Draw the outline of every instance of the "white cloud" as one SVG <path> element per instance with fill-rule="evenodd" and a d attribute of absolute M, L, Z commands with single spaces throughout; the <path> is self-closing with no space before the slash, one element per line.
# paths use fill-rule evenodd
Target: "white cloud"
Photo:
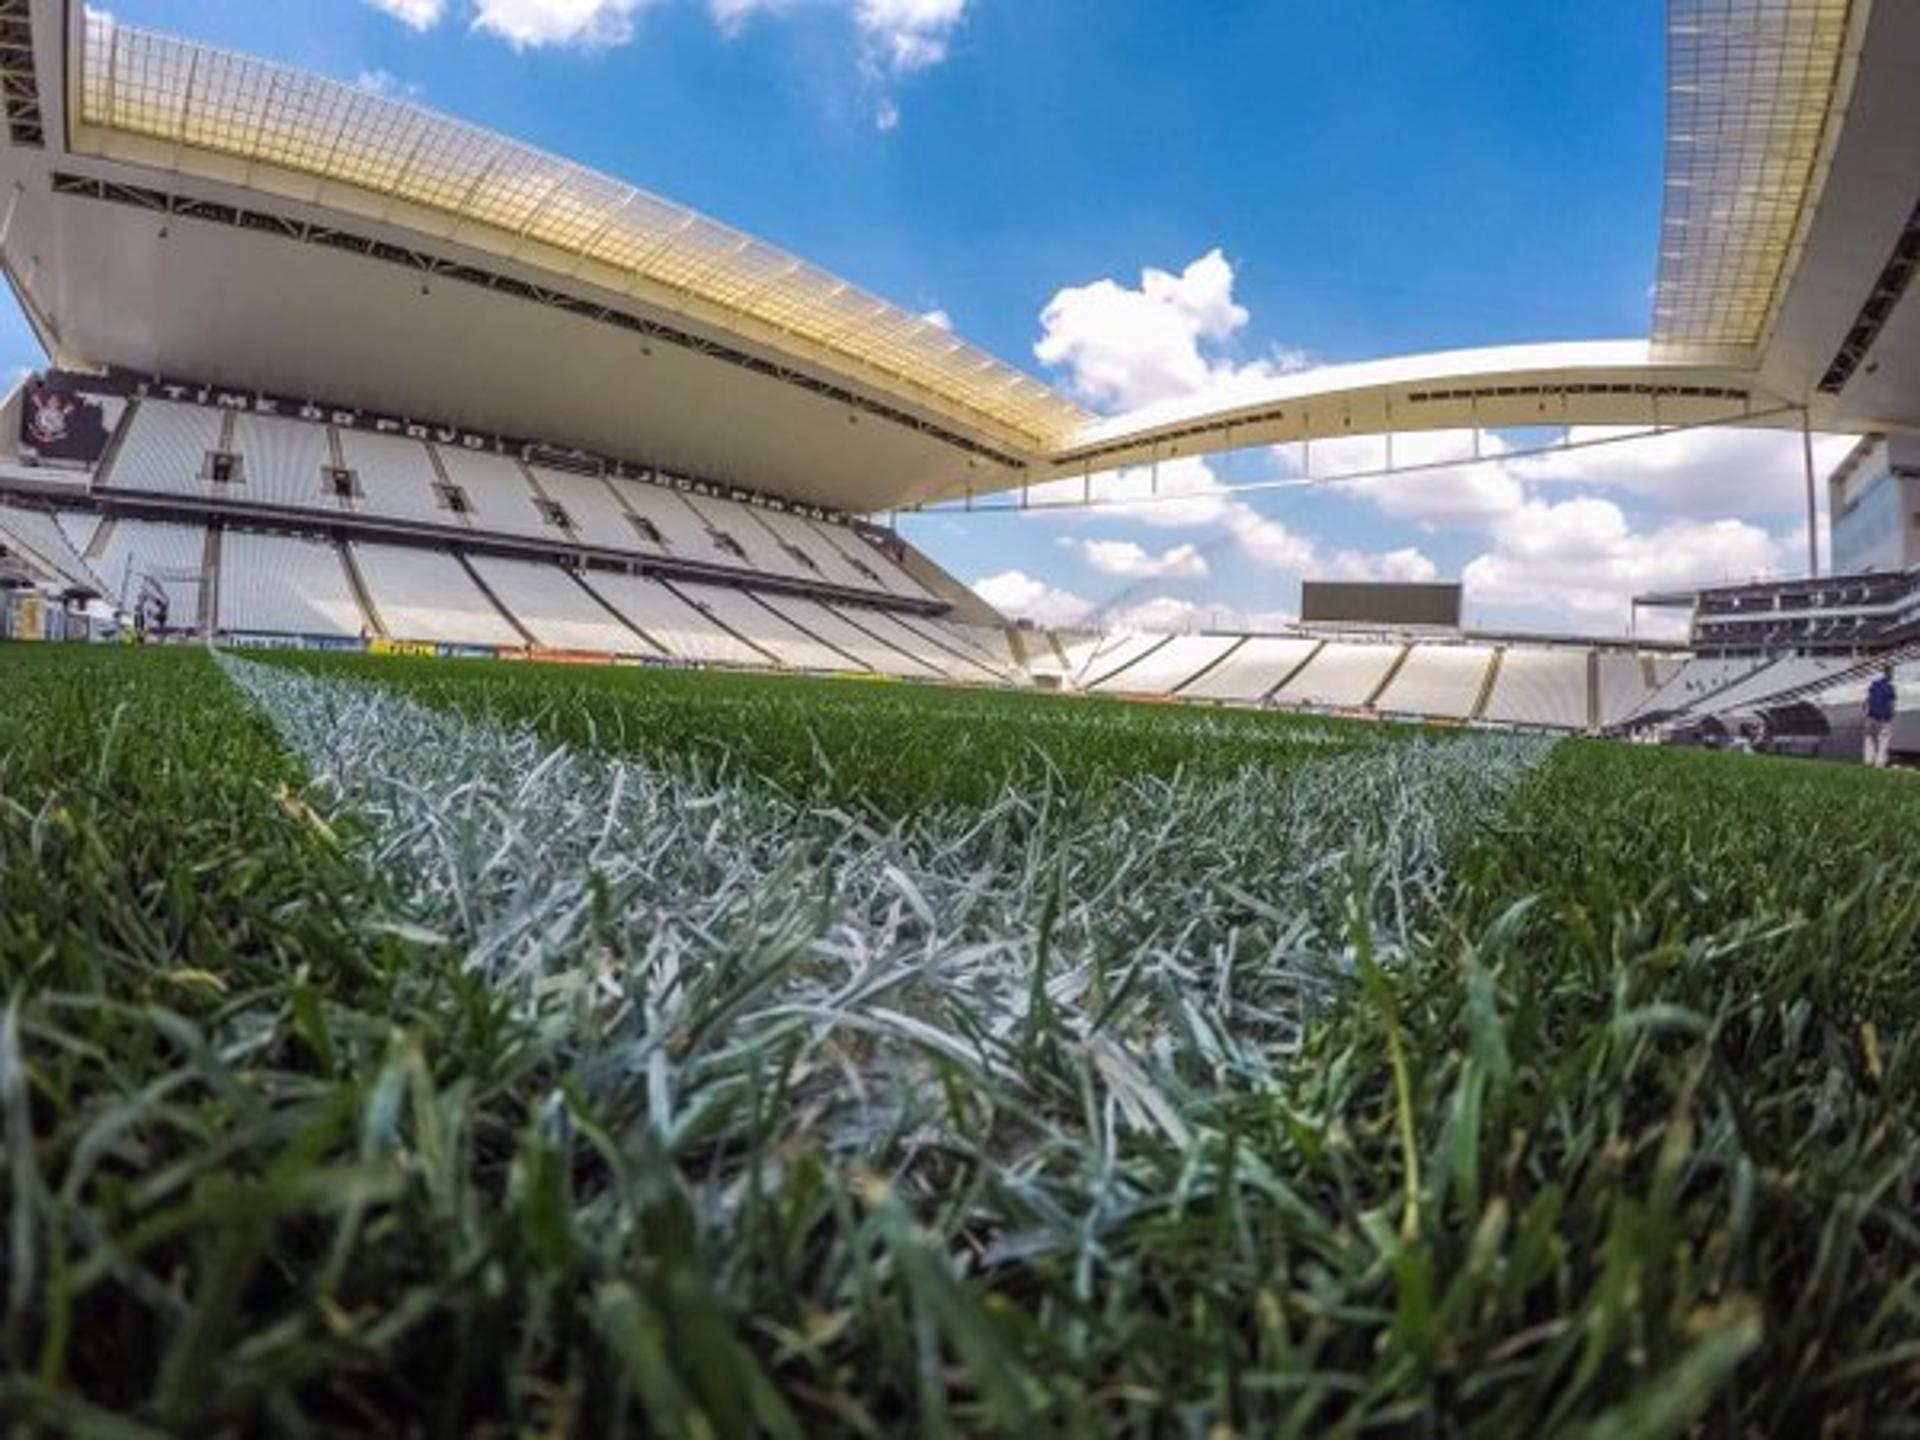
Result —
<path fill-rule="evenodd" d="M 903 78 L 939 65 L 950 56 L 953 39 L 965 21 L 970 0 L 823 0 L 810 8 L 833 10 L 851 29 L 858 43 L 859 69 L 873 99 L 873 124 L 882 133 L 898 128 L 902 113 L 890 87 Z M 625 44 L 634 38 L 641 13 L 667 0 L 469 0 L 473 29 L 495 35 L 519 49 L 553 46 L 598 49 Z M 706 11 L 720 32 L 735 38 L 753 21 L 806 8 L 803 0 L 704 0 Z M 454 0 L 364 0 L 418 30 L 430 29 L 448 14 Z"/>
<path fill-rule="evenodd" d="M 1159 596 L 1135 604 L 1114 613 L 1109 617 L 1113 628 L 1150 633 L 1179 633 L 1195 631 L 1205 627 L 1205 607 L 1192 600 L 1169 596 Z"/>
<path fill-rule="evenodd" d="M 1112 614 L 1109 619 L 1113 628 L 1153 633 L 1181 633 L 1201 628 L 1200 620 L 1201 608 L 1195 601 L 1169 596 L 1161 596 L 1140 602 Z"/>
<path fill-rule="evenodd" d="M 949 312 L 942 308 L 936 308 L 922 314 L 921 318 L 938 329 L 951 333 L 954 329 L 954 322 Z"/>
<path fill-rule="evenodd" d="M 1094 570 L 1106 575 L 1131 578 L 1170 578 L 1191 579 L 1204 578 L 1211 572 L 1205 555 L 1191 543 L 1177 545 L 1157 554 L 1132 541 L 1063 538 L 1062 545 L 1079 553 Z"/>
<path fill-rule="evenodd" d="M 549 46 L 608 47 L 626 43 L 632 39 L 638 14 L 658 0 L 474 0 L 473 28 L 497 35 L 517 49 Z"/>
<path fill-rule="evenodd" d="M 1512 462 L 1512 471 L 1527 482 L 1604 488 L 1642 496 L 1677 514 L 1710 517 L 1737 510 L 1742 514 L 1805 517 L 1805 463 L 1802 437 L 1798 431 L 1706 427 L 1576 451 L 1546 454 Z M 1815 436 L 1816 493 L 1823 491 L 1825 478 L 1846 456 L 1854 444 L 1853 436 Z M 1568 437 L 1578 443 L 1633 432 L 1607 427 L 1575 427 Z"/>
<path fill-rule="evenodd" d="M 385 69 L 363 69 L 355 79 L 356 87 L 371 94 L 392 98 L 415 98 L 421 94 L 421 86 L 403 81 Z"/>
<path fill-rule="evenodd" d="M 1294 625 L 1297 617 L 1289 611 L 1247 611 L 1225 604 L 1202 602 L 1181 597 L 1156 596 L 1115 612 L 1110 619 L 1115 628 L 1151 633 L 1188 633 L 1204 630 L 1227 632 L 1267 633 L 1284 630 Z"/>
<path fill-rule="evenodd" d="M 436 26 L 446 14 L 448 0 L 364 0 L 369 4 L 415 30 L 424 31 Z"/>
<path fill-rule="evenodd" d="M 862 42 L 866 67 L 875 74 L 898 76 L 929 68 L 943 62 L 950 53 L 952 37 L 964 21 L 971 0 L 841 0 Z M 799 7 L 800 0 L 706 0 L 709 13 L 726 35 L 737 35 L 747 23 L 763 15 L 780 15 Z"/>
<path fill-rule="evenodd" d="M 1300 571 L 1312 565 L 1315 552 L 1311 542 L 1279 521 L 1266 516 L 1249 503 L 1235 499 L 1206 460 L 1188 457 L 1158 465 L 1097 474 L 1089 480 L 1061 480 L 1034 487 L 1030 498 L 1039 504 L 1075 504 L 1090 498 L 1102 506 L 1101 514 L 1135 519 L 1158 528 L 1224 528 L 1245 555 L 1269 570 Z"/>
<path fill-rule="evenodd" d="M 1345 549 L 1336 552 L 1317 572 L 1323 578 L 1343 580 L 1396 583 L 1426 583 L 1438 579 L 1439 571 L 1435 563 L 1416 547 L 1406 547 L 1379 554 Z"/>
<path fill-rule="evenodd" d="M 1559 502 L 1530 500 L 1494 524 L 1492 549 L 1470 562 L 1463 575 L 1469 601 L 1477 610 L 1487 606 L 1529 623 L 1613 633 L 1627 630 L 1633 596 L 1776 573 L 1793 562 L 1789 543 L 1758 525 L 1740 519 L 1675 519 L 1646 530 L 1636 530 L 1617 504 L 1597 497 L 1582 496 Z"/>
<path fill-rule="evenodd" d="M 1337 482 L 1339 493 L 1369 499 L 1389 518 L 1410 521 L 1426 528 L 1485 525 L 1520 506 L 1526 499 L 1526 488 L 1502 461 L 1470 464 L 1474 451 L 1472 431 L 1442 430 L 1395 435 L 1392 450 L 1393 465 L 1430 467 L 1387 476 L 1365 473 L 1386 469 L 1387 441 L 1379 436 L 1342 437 L 1313 443 L 1310 455 L 1311 473 L 1331 484 Z M 1498 435 L 1482 436 L 1482 455 L 1499 456 L 1509 448 Z M 1300 451 L 1296 446 L 1278 452 L 1294 474 L 1299 472 Z M 1366 474 L 1366 478 L 1340 481 L 1341 475 Z"/>
<path fill-rule="evenodd" d="M 1065 369 L 1067 386 L 1093 405 L 1129 410 L 1157 402 L 1201 395 L 1222 401 L 1303 364 L 1298 355 L 1275 354 L 1240 365 L 1215 353 L 1246 325 L 1249 315 L 1233 298 L 1235 271 L 1223 253 L 1217 248 L 1189 264 L 1178 276 L 1152 267 L 1143 272 L 1139 289 L 1130 289 L 1109 278 L 1059 291 L 1041 314 L 1043 334 L 1033 351 L 1044 365 Z"/>
<path fill-rule="evenodd" d="M 1518 509 L 1526 500 L 1525 487 L 1497 463 L 1465 467 L 1453 467 L 1355 481 L 1341 486 L 1341 491 L 1369 499 L 1389 518 L 1410 521 L 1425 528 L 1485 526 Z"/>
<path fill-rule="evenodd" d="M 1228 508 L 1227 525 L 1242 551 L 1257 563 L 1271 570 L 1300 572 L 1311 568 L 1315 562 L 1316 551 L 1313 542 L 1277 520 L 1265 516 L 1244 502 L 1233 502 Z"/>
<path fill-rule="evenodd" d="M 708 10 L 717 26 L 729 37 L 738 35 L 747 23 L 757 16 L 782 14 L 792 8 L 796 0 L 708 0 Z"/>
<path fill-rule="evenodd" d="M 1225 518 L 1229 508 L 1224 486 L 1207 460 L 1187 457 L 1152 466 L 1097 473 L 1088 478 L 1058 480 L 1033 487 L 1029 495 L 1036 504 L 1078 504 L 1089 501 L 1111 507 L 1114 512 L 1163 528 L 1183 528 L 1217 524 Z"/>
<path fill-rule="evenodd" d="M 1019 570 L 1010 570 L 974 581 L 972 588 L 986 603 L 1013 619 L 1025 619 L 1047 628 L 1068 628 L 1085 623 L 1094 615 L 1097 607 L 1090 601 L 1064 590 L 1056 588 Z"/>
<path fill-rule="evenodd" d="M 1513 455 L 1515 446 L 1498 433 L 1485 433 L 1480 444 L 1484 463 L 1467 464 L 1473 453 L 1472 431 L 1450 430 L 1395 435 L 1392 448 L 1395 465 L 1434 467 L 1340 482 L 1342 492 L 1371 499 L 1385 515 L 1429 527 L 1484 527 L 1519 508 L 1539 486 L 1567 486 L 1614 491 L 1648 500 L 1675 514 L 1709 519 L 1735 512 L 1749 516 L 1804 516 L 1804 457 L 1798 432 L 1713 428 L 1623 439 L 1618 443 L 1594 445 L 1596 441 L 1636 435 L 1631 429 L 1575 426 L 1568 439 L 1591 448 Z M 1387 443 L 1377 435 L 1314 442 L 1311 454 L 1312 473 L 1325 479 L 1385 468 Z M 1816 475 L 1822 480 L 1849 453 L 1851 437 L 1817 436 L 1815 444 Z M 1299 471 L 1299 448 L 1289 446 L 1278 452 L 1292 471 Z"/>
<path fill-rule="evenodd" d="M 854 20 L 869 50 L 869 62 L 885 73 L 905 75 L 943 63 L 949 55 L 952 37 L 964 20 L 970 0 L 854 0 Z"/>

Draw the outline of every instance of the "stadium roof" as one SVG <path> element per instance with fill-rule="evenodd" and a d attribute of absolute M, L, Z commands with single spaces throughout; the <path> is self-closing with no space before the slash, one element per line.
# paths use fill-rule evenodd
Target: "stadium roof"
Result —
<path fill-rule="evenodd" d="M 1654 339 L 1661 352 L 1673 357 L 1747 360 L 1762 341 L 1805 228 L 1856 69 L 1868 6 L 1847 0 L 1770 0 L 1765 4 L 1704 0 L 1672 0 L 1669 20 L 1667 158 Z"/>
<path fill-rule="evenodd" d="M 280 65 L 117 24 L 109 15 L 85 15 L 72 139 L 75 150 L 278 195 L 462 240 L 618 292 L 644 295 L 657 288 L 772 329 L 874 371 L 1042 447 L 1061 443 L 1086 420 L 1084 411 L 1041 383 L 916 316 L 753 237 L 627 183 L 421 107 Z"/>
<path fill-rule="evenodd" d="M 1651 341 L 1475 351 L 1323 369 L 1157 410 L 1105 419 L 938 328 L 769 245 L 618 180 L 419 107 L 266 62 L 122 26 L 66 0 L 0 0 L 0 71 L 9 122 L 0 175 L 15 187 L 0 245 L 8 276 L 56 361 L 324 400 L 477 429 L 548 439 L 858 512 L 1252 444 L 1455 425 L 1703 423 L 1739 419 L 1849 430 L 1920 429 L 1920 303 L 1907 290 L 1920 256 L 1920 206 L 1909 157 L 1920 152 L 1920 6 L 1901 0 L 1671 0 L 1667 203 Z"/>

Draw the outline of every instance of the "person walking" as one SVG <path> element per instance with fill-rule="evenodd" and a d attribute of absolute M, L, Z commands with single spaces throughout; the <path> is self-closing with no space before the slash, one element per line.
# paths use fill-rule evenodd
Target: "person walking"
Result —
<path fill-rule="evenodd" d="M 1864 764 L 1874 768 L 1886 768 L 1889 764 L 1893 725 L 1897 709 L 1897 693 L 1891 667 L 1882 670 L 1869 686 L 1865 706 L 1864 739 Z"/>

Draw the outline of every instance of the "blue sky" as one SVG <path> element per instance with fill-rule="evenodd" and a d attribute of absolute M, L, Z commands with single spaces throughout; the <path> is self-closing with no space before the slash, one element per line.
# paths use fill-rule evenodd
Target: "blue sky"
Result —
<path fill-rule="evenodd" d="M 1227 382 L 1241 372 L 1501 342 L 1635 337 L 1646 334 L 1660 199 L 1664 4 L 1651 0 L 1586 5 L 1519 0 L 686 0 L 112 0 L 114 15 L 377 85 L 590 163 L 747 228 L 919 311 L 943 310 L 967 337 L 1105 410 Z M 1300 574 L 1466 577 L 1473 617 L 1486 624 L 1621 632 L 1631 591 L 1805 563 L 1796 439 L 1708 434 L 1349 488 L 1236 499 L 1223 486 L 1281 473 L 1282 456 L 1245 454 L 1174 477 L 1194 498 L 1169 510 L 1055 517 L 903 516 L 905 533 L 997 602 L 1057 621 L 1090 615 L 1171 625 L 1282 617 L 1296 607 Z M 12 316 L 3 337 L 18 365 L 39 359 Z M 1364 447 L 1323 464 L 1367 462 Z"/>

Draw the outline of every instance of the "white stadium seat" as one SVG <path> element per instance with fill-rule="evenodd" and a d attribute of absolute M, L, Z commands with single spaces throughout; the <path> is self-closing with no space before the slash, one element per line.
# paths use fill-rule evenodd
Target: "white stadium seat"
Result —
<path fill-rule="evenodd" d="M 572 539 L 570 532 L 551 522 L 542 514 L 537 493 L 517 461 L 502 455 L 443 445 L 435 447 L 448 481 L 462 492 L 469 507 L 469 525 L 475 530 L 562 542 Z"/>
<path fill-rule="evenodd" d="M 899 677 L 925 679 L 934 678 L 940 673 L 935 667 L 915 659 L 872 635 L 822 602 L 792 596 L 767 593 L 760 598 L 812 635 L 875 672 Z"/>
<path fill-rule="evenodd" d="M 1050 642 L 1046 648 L 1052 649 L 1057 657 L 1055 663 L 1064 678 L 1079 680 L 1097 657 L 1117 643 L 1121 637 L 1096 634 L 1056 631 L 1051 633 Z M 1048 673 L 1054 673 L 1043 656 L 1037 663 Z"/>
<path fill-rule="evenodd" d="M 252 503 L 284 507 L 338 511 L 342 504 L 326 484 L 324 473 L 334 463 L 326 425 L 248 413 L 235 415 L 232 448 L 242 457 L 241 483 L 223 492 Z"/>
<path fill-rule="evenodd" d="M 1597 659 L 1599 720 L 1603 727 L 1618 724 L 1645 707 L 1653 696 L 1677 675 L 1682 666 L 1676 665 L 1649 676 L 1649 668 L 1643 657 L 1625 652 L 1601 651 Z"/>
<path fill-rule="evenodd" d="M 977 655 L 959 640 L 915 626 L 894 612 L 862 607 L 841 606 L 839 611 L 862 628 L 884 640 L 950 679 L 976 683 L 1007 678 L 983 657 Z"/>
<path fill-rule="evenodd" d="M 1274 698 L 1283 704 L 1352 709 L 1365 706 L 1387 677 L 1406 647 L 1398 644 L 1336 641 L 1321 647 L 1303 669 L 1289 679 Z"/>
<path fill-rule="evenodd" d="M 1753 711 L 1778 702 L 1787 696 L 1815 690 L 1849 671 L 1858 669 L 1861 662 L 1853 657 L 1800 656 L 1787 658 L 1754 673 L 1703 703 L 1701 708 L 1713 714 L 1722 715 Z"/>
<path fill-rule="evenodd" d="M 1123 634 L 1097 648 L 1078 673 L 1078 683 L 1085 689 L 1095 689 L 1167 643 L 1170 637 L 1162 634 Z"/>
<path fill-rule="evenodd" d="M 1643 656 L 1642 661 L 1645 668 L 1651 676 L 1651 688 L 1657 688 L 1673 677 L 1686 663 L 1684 658 L 1669 656 Z"/>
<path fill-rule="evenodd" d="M 775 511 L 751 509 L 749 513 L 783 546 L 811 560 L 813 566 L 803 566 L 799 572 L 802 578 L 818 583 L 833 584 L 844 588 L 885 594 L 886 588 L 875 567 L 868 566 L 865 574 L 819 529 L 801 517 Z"/>
<path fill-rule="evenodd" d="M 1471 719 L 1485 686 L 1495 653 L 1489 647 L 1425 643 L 1415 645 L 1387 688 L 1373 704 L 1380 712 L 1434 719 L 1463 720 Z"/>
<path fill-rule="evenodd" d="M 1250 703 L 1261 701 L 1300 667 L 1322 643 L 1310 637 L 1255 636 L 1226 658 L 1221 664 L 1182 689 L 1184 697 Z"/>
<path fill-rule="evenodd" d="M 496 599 L 543 648 L 606 655 L 655 655 L 657 651 L 558 566 L 544 563 L 474 556 L 471 566 Z"/>
<path fill-rule="evenodd" d="M 112 488 L 208 498 L 232 492 L 204 478 L 209 454 L 219 449 L 224 412 L 206 407 L 143 398 L 134 404 L 123 441 L 101 484 Z"/>
<path fill-rule="evenodd" d="M 663 540 L 662 552 L 678 559 L 738 569 L 746 567 L 747 562 L 716 544 L 708 521 L 681 492 L 645 481 L 614 478 L 609 481 L 632 515 L 652 526 Z M 729 534 L 737 525 L 724 527 Z M 725 510 L 715 512 L 730 519 Z"/>
<path fill-rule="evenodd" d="M 103 522 L 102 517 L 97 513 L 85 511 L 61 510 L 55 515 L 60 528 L 75 552 L 84 557 L 91 548 Z"/>
<path fill-rule="evenodd" d="M 456 557 L 444 551 L 355 542 L 352 551 L 357 568 L 389 639 L 502 648 L 523 648 L 525 641 L 474 581 Z"/>
<path fill-rule="evenodd" d="M 651 579 L 620 573 L 594 570 L 582 572 L 581 578 L 634 626 L 676 658 L 698 663 L 766 667 L 769 657 L 749 646 L 664 584 Z"/>
<path fill-rule="evenodd" d="M 343 462 L 356 478 L 360 494 L 352 504 L 354 512 L 445 526 L 464 526 L 464 518 L 444 507 L 435 491 L 439 478 L 426 444 L 404 437 L 347 429 L 338 431 Z"/>
<path fill-rule="evenodd" d="M 1013 654 L 1006 630 L 957 624 L 950 619 L 901 614 L 893 617 L 898 624 L 985 669 L 996 678 L 1011 678 L 1025 669 Z M 1045 643 L 1036 638 L 1035 644 Z"/>
<path fill-rule="evenodd" d="M 1631 717 L 1689 710 L 1758 670 L 1766 661 L 1754 658 L 1689 658 L 1657 687 L 1648 688 L 1643 670 L 1639 678 L 1641 696 L 1637 703 L 1625 704 L 1625 696 L 1632 692 L 1635 677 L 1624 657 L 1602 655 L 1603 725 Z M 1632 657 L 1632 664 L 1639 665 L 1639 657 Z"/>
<path fill-rule="evenodd" d="M 863 566 L 872 571 L 872 577 L 862 577 L 870 587 L 876 584 L 890 593 L 919 601 L 936 597 L 878 546 L 862 537 L 854 527 L 807 519 L 803 522 L 821 535 L 858 569 Z"/>
<path fill-rule="evenodd" d="M 769 609 L 746 592 L 732 587 L 678 582 L 673 586 L 694 604 L 782 664 L 797 669 L 827 672 L 857 671 L 865 668 Z"/>
<path fill-rule="evenodd" d="M 1575 649 L 1515 646 L 1504 651 L 1492 694 L 1481 718 L 1487 722 L 1582 731 L 1588 727 L 1589 651 Z"/>
<path fill-rule="evenodd" d="M 1015 651 L 1010 631 L 1003 627 L 964 625 L 948 619 L 926 622 L 936 634 L 950 637 L 966 648 L 968 654 L 980 654 L 995 671 L 1016 675 L 1024 670 L 1024 663 Z M 1028 642 L 1031 646 L 1051 653 L 1052 646 L 1036 635 L 1029 635 Z"/>
<path fill-rule="evenodd" d="M 665 554 L 664 548 L 644 539 L 610 484 L 603 478 L 532 466 L 532 475 L 542 491 L 564 509 L 573 525 L 573 538 L 581 544 L 646 556 Z"/>
<path fill-rule="evenodd" d="M 718 531 L 740 547 L 744 554 L 735 556 L 721 548 L 715 562 L 785 578 L 819 583 L 825 578 L 822 572 L 795 558 L 784 550 L 777 537 L 764 526 L 751 508 L 713 497 L 685 494 L 677 498 L 695 512 L 709 531 Z"/>
<path fill-rule="evenodd" d="M 1177 636 L 1118 673 L 1109 675 L 1093 686 L 1096 690 L 1144 695 L 1159 695 L 1173 693 L 1221 660 L 1240 643 L 1240 636 Z"/>
<path fill-rule="evenodd" d="M 357 600 L 337 546 L 330 541 L 229 530 L 222 534 L 218 575 L 218 629 L 229 632 L 318 637 L 357 637 L 367 632 L 367 620 Z"/>

